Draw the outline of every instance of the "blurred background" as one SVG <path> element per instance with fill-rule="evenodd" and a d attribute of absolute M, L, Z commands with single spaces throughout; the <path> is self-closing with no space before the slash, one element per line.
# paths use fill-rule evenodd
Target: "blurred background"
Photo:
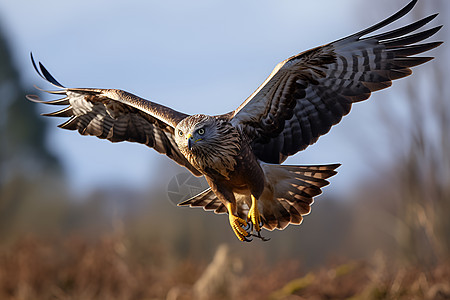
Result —
<path fill-rule="evenodd" d="M 230 229 L 226 216 L 200 210 L 176 207 L 168 194 L 168 185 L 176 175 L 187 173 L 167 158 L 141 144 L 114 143 L 55 128 L 64 121 L 38 116 L 52 109 L 25 101 L 25 95 L 39 93 L 32 85 L 52 89 L 35 74 L 29 58 L 30 50 L 63 85 L 71 87 L 119 88 L 186 113 L 220 114 L 233 110 L 261 84 L 277 63 L 294 54 L 336 40 L 374 24 L 402 8 L 408 1 L 380 0 L 376 2 L 352 0 L 211 2 L 207 1 L 108 1 L 2 0 L 0 4 L 0 299 L 228 299 L 237 295 L 249 298 L 298 299 L 358 297 L 380 299 L 414 298 L 445 299 L 450 296 L 450 130 L 449 53 L 447 43 L 427 54 L 436 57 L 434 61 L 415 68 L 413 76 L 395 82 L 392 88 L 374 94 L 369 101 L 354 106 L 352 112 L 316 144 L 288 160 L 288 164 L 322 164 L 340 162 L 342 166 L 301 226 L 290 226 L 284 231 L 265 232 L 270 242 L 240 243 Z M 449 41 L 450 2 L 444 0 L 421 0 L 410 14 L 387 29 L 397 27 L 437 12 L 440 16 L 426 28 L 443 24 L 444 28 L 430 40 Z"/>

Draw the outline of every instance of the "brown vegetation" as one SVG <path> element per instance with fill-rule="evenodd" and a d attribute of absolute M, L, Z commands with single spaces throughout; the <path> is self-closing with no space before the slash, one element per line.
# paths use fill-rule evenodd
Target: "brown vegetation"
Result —
<path fill-rule="evenodd" d="M 238 295 L 247 299 L 447 299 L 450 295 L 450 264 L 443 262 L 425 271 L 414 266 L 402 267 L 388 263 L 380 252 L 367 261 L 350 261 L 343 263 L 331 263 L 316 270 L 305 273 L 299 266 L 297 261 L 281 261 L 271 266 L 255 260 L 247 261 L 233 255 L 225 244 L 219 247 L 212 262 L 208 265 L 190 260 L 172 261 L 173 257 L 164 257 L 156 247 L 146 248 L 145 260 L 132 254 L 126 242 L 121 236 L 105 236 L 99 241 L 91 242 L 75 237 L 53 241 L 36 239 L 31 237 L 23 238 L 7 251 L 0 252 L 0 299 L 6 299 L 196 299 L 235 299 Z M 156 262 L 151 259 L 156 255 L 160 258 Z"/>

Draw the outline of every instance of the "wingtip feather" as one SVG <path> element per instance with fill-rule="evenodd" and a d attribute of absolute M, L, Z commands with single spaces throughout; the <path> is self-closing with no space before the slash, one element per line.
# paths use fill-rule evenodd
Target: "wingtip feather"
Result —
<path fill-rule="evenodd" d="M 46 80 L 55 86 L 61 88 L 65 88 L 62 84 L 57 81 L 43 65 L 40 61 L 38 64 L 38 65 L 37 65 L 32 52 L 30 52 L 30 57 L 33 67 L 40 77 Z"/>
<path fill-rule="evenodd" d="M 56 80 L 44 66 L 39 61 L 39 66 L 42 73 L 47 81 L 48 81 L 52 84 L 58 87 L 63 88 L 64 88 L 64 86 Z"/>
<path fill-rule="evenodd" d="M 46 113 L 42 114 L 42 116 L 53 117 L 72 117 L 73 115 L 73 108 L 70 106 L 67 107 L 61 110 L 54 112 L 50 113 Z"/>
<path fill-rule="evenodd" d="M 380 22 L 372 26 L 354 34 L 350 37 L 355 37 L 359 38 L 373 32 L 386 26 L 390 24 L 403 17 L 411 11 L 414 7 L 417 4 L 418 0 L 412 0 L 412 1 L 400 10 L 391 16 Z"/>

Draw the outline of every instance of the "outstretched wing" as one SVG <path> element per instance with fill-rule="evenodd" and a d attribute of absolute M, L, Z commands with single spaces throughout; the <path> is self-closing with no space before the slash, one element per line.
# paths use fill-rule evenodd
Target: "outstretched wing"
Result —
<path fill-rule="evenodd" d="M 413 0 L 404 8 L 389 18 L 367 29 L 332 43 L 296 55 L 278 64 L 262 85 L 236 110 L 226 116 L 248 136 L 254 152 L 259 159 L 268 163 L 281 163 L 288 157 L 316 142 L 319 137 L 329 131 L 331 127 L 339 122 L 343 116 L 349 113 L 353 103 L 368 99 L 372 92 L 391 86 L 393 80 L 413 74 L 410 68 L 429 61 L 433 57 L 410 57 L 439 46 L 441 42 L 412 45 L 434 35 L 442 26 L 409 35 L 435 18 L 437 14 L 433 15 L 401 28 L 378 35 L 363 37 L 397 20 L 407 14 L 418 1 Z"/>
<path fill-rule="evenodd" d="M 128 141 L 144 144 L 169 157 L 179 164 L 187 168 L 196 176 L 201 176 L 200 172 L 192 166 L 180 152 L 175 142 L 174 135 L 174 129 L 177 123 L 187 116 L 187 115 L 158 104 L 146 100 L 124 91 L 115 89 L 65 88 L 49 73 L 40 62 L 38 70 L 32 55 L 31 57 L 34 67 L 41 77 L 61 89 L 56 91 L 45 91 L 52 94 L 64 95 L 64 98 L 50 101 L 41 101 L 37 95 L 27 95 L 28 99 L 34 102 L 55 105 L 68 105 L 64 108 L 56 112 L 45 114 L 45 116 L 60 117 L 68 117 L 69 119 L 58 127 L 71 130 L 76 130 L 83 135 L 91 135 L 114 142 Z"/>

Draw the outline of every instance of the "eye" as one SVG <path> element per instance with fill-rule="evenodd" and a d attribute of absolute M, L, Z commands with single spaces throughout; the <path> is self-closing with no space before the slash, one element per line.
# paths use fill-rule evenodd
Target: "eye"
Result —
<path fill-rule="evenodd" d="M 178 134 L 180 137 L 183 136 L 183 132 L 180 130 L 179 129 Z"/>
<path fill-rule="evenodd" d="M 200 128 L 200 130 L 199 128 L 197 132 L 199 135 L 203 135 L 205 133 L 205 129 L 203 128 Z"/>

